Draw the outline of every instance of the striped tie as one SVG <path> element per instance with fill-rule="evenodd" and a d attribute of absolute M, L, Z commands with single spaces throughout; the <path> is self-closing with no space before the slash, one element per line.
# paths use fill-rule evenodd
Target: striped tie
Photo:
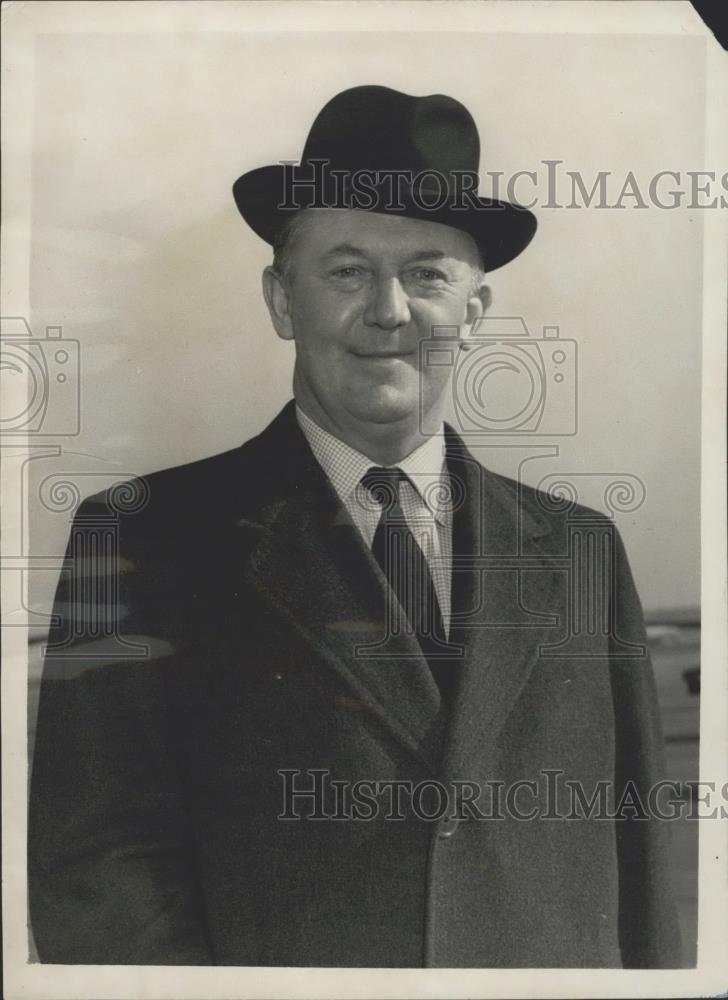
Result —
<path fill-rule="evenodd" d="M 371 467 L 362 478 L 362 484 L 370 493 L 382 510 L 372 544 L 372 552 L 393 590 L 428 663 L 445 702 L 449 702 L 452 694 L 453 675 L 452 664 L 447 662 L 448 650 L 441 610 L 426 558 L 407 524 L 400 500 L 400 483 L 408 477 L 398 468 Z"/>

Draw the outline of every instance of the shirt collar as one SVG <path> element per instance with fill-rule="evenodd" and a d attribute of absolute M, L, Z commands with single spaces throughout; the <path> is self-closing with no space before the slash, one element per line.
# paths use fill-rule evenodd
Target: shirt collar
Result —
<path fill-rule="evenodd" d="M 322 428 L 296 404 L 296 418 L 317 460 L 331 481 L 337 493 L 345 504 L 349 501 L 365 473 L 374 463 L 367 457 L 340 439 Z M 437 433 L 427 438 L 425 442 L 398 463 L 396 467 L 404 472 L 438 523 L 445 524 L 447 520 L 448 500 L 445 478 L 445 444 L 444 431 L 442 424 Z"/>

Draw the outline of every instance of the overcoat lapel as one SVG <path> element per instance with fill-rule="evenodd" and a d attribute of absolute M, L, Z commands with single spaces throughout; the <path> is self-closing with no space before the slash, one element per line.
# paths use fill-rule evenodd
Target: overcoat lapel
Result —
<path fill-rule="evenodd" d="M 464 656 L 455 667 L 460 673 L 457 694 L 452 710 L 442 770 L 445 780 L 471 780 L 486 768 L 510 712 L 538 660 L 539 649 L 560 622 L 554 613 L 563 576 L 549 568 L 540 541 L 550 530 L 549 523 L 525 502 L 518 487 L 489 472 L 467 451 L 458 435 L 448 432 L 449 469 L 464 500 L 454 518 L 453 620 L 450 640 L 461 644 Z M 528 604 L 524 607 L 523 592 L 528 592 Z"/>
<path fill-rule="evenodd" d="M 396 615 L 396 604 L 374 559 L 309 448 L 290 405 L 259 439 L 266 469 L 259 469 L 257 482 L 265 494 L 257 510 L 235 518 L 235 526 L 240 533 L 254 532 L 257 540 L 245 563 L 244 578 L 276 609 L 309 648 L 315 668 L 330 669 L 347 685 L 354 699 L 366 708 L 432 771 L 440 760 L 444 721 L 437 685 L 415 638 L 401 630 L 396 634 L 384 629 L 386 615 Z"/>

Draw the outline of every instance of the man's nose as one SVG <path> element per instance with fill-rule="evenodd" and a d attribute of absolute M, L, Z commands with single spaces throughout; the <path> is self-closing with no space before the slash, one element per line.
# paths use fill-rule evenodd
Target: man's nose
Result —
<path fill-rule="evenodd" d="M 397 277 L 379 280 L 373 287 L 364 315 L 364 322 L 369 326 L 378 326 L 383 329 L 393 329 L 407 324 L 411 320 L 407 296 Z"/>

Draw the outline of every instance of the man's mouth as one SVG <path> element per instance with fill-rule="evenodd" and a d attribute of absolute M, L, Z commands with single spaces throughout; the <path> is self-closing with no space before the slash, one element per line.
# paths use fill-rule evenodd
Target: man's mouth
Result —
<path fill-rule="evenodd" d="M 395 350 L 384 350 L 380 351 L 354 351 L 350 352 L 357 358 L 371 360 L 398 359 L 410 358 L 416 353 L 415 351 Z"/>

